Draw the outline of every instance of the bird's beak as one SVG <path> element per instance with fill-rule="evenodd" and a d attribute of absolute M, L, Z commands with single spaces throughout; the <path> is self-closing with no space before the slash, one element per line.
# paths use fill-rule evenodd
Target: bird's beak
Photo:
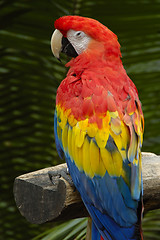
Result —
<path fill-rule="evenodd" d="M 59 60 L 60 60 L 59 55 L 62 49 L 62 37 L 63 37 L 62 33 L 58 30 L 56 29 L 53 33 L 51 39 L 51 49 L 53 53 L 54 56 Z"/>
<path fill-rule="evenodd" d="M 64 37 L 60 31 L 56 29 L 53 34 L 51 38 L 51 48 L 54 56 L 60 61 L 60 56 L 59 58 L 60 52 L 61 52 L 66 54 L 67 56 L 74 57 L 74 58 L 78 56 L 78 54 L 72 45 L 67 38 Z"/>

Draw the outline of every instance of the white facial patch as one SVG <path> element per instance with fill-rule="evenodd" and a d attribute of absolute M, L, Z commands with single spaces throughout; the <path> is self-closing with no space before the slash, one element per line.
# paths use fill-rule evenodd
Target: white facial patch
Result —
<path fill-rule="evenodd" d="M 89 43 L 91 39 L 91 37 L 90 37 L 82 31 L 77 31 L 70 29 L 67 33 L 67 38 L 74 48 L 78 54 L 78 55 L 80 54 L 87 49 Z"/>

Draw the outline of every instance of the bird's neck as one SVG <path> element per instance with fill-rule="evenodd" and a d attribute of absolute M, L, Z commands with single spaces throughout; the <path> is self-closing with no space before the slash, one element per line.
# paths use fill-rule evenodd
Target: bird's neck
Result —
<path fill-rule="evenodd" d="M 95 52 L 82 54 L 72 60 L 66 64 L 66 67 L 70 67 L 70 72 L 74 72 L 79 73 L 83 72 L 85 69 L 90 70 L 94 70 L 95 73 L 96 69 L 105 68 L 111 68 L 115 71 L 122 71 L 123 69 L 123 65 L 120 56 L 112 54 L 108 52 L 104 54 L 97 54 L 96 50 Z"/>

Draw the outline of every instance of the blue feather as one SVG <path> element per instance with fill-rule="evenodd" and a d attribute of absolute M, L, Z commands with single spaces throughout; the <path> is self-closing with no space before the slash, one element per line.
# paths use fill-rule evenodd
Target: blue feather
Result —
<path fill-rule="evenodd" d="M 63 155 L 64 155 L 62 144 L 60 140 L 58 139 L 57 130 L 57 114 L 55 109 L 54 118 L 54 130 L 55 142 L 57 151 L 61 159 L 63 159 Z"/>
<path fill-rule="evenodd" d="M 137 220 L 134 213 L 132 217 L 128 215 L 128 223 L 129 227 L 126 227 L 126 223 L 122 226 L 121 226 L 109 216 L 105 208 L 106 206 L 111 208 L 113 212 L 113 206 L 114 202 L 110 200 L 110 204 L 107 206 L 107 205 L 105 205 L 109 198 L 111 198 L 110 194 L 107 195 L 105 201 L 101 201 L 97 198 L 97 194 L 95 191 L 95 184 L 96 180 L 94 178 L 94 181 L 87 177 L 84 172 L 80 172 L 73 161 L 72 163 L 69 156 L 69 154 L 66 159 L 70 172 L 71 176 L 76 187 L 80 193 L 80 194 L 85 205 L 97 228 L 104 239 L 105 240 L 111 240 L 116 239 L 121 240 L 136 239 L 135 237 L 134 239 L 135 226 L 133 223 L 131 227 L 131 221 L 132 223 L 135 219 L 135 225 Z M 122 220 L 121 224 L 125 223 Z M 116 215 L 118 221 L 118 214 Z M 102 186 L 103 191 L 104 193 L 104 189 Z M 116 180 L 114 179 L 114 180 L 116 184 Z M 99 181 L 98 178 L 97 181 Z M 102 182 L 104 181 L 103 179 Z M 103 202 L 103 207 L 102 205 Z"/>
<path fill-rule="evenodd" d="M 139 200 L 140 198 L 141 190 L 140 185 L 141 183 L 139 181 L 139 163 L 138 161 L 138 165 L 136 165 L 132 163 L 131 164 L 131 186 L 132 196 L 135 200 Z"/>
<path fill-rule="evenodd" d="M 120 176 L 121 177 L 117 178 L 117 184 L 122 195 L 126 206 L 133 209 L 137 209 L 138 205 L 138 202 L 132 199 L 130 191 L 128 186 L 125 182 L 123 178 Z"/>
<path fill-rule="evenodd" d="M 61 157 L 63 152 L 64 151 L 65 156 L 69 171 L 73 181 L 77 189 L 80 193 L 82 199 L 92 219 L 93 223 L 93 229 L 92 240 L 100 240 L 100 236 L 102 236 L 104 240 L 130 240 L 128 239 L 136 240 L 135 234 L 135 230 L 138 219 L 137 218 L 137 211 L 138 201 L 132 199 L 130 190 L 127 185 L 124 181 L 122 177 L 111 177 L 107 171 L 103 177 L 98 176 L 94 176 L 93 178 L 88 177 L 84 172 L 79 170 L 75 164 L 71 159 L 68 153 L 63 150 L 63 148 L 61 141 L 58 137 L 57 132 L 57 117 L 55 112 L 55 139 L 58 152 Z M 109 141 L 106 147 L 111 151 L 115 151 L 116 147 L 114 143 Z M 124 164 L 128 165 L 127 160 Z"/>
<path fill-rule="evenodd" d="M 92 233 L 91 231 L 92 235 L 92 240 L 101 240 L 101 236 L 95 225 L 93 221 L 92 222 Z"/>

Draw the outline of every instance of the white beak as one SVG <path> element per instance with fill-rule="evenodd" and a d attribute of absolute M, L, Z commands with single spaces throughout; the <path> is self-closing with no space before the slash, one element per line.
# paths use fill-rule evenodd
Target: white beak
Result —
<path fill-rule="evenodd" d="M 63 37 L 62 33 L 58 30 L 56 29 L 53 33 L 51 39 L 51 49 L 52 51 L 54 56 L 58 59 L 59 59 L 59 55 L 62 49 L 62 37 Z"/>

